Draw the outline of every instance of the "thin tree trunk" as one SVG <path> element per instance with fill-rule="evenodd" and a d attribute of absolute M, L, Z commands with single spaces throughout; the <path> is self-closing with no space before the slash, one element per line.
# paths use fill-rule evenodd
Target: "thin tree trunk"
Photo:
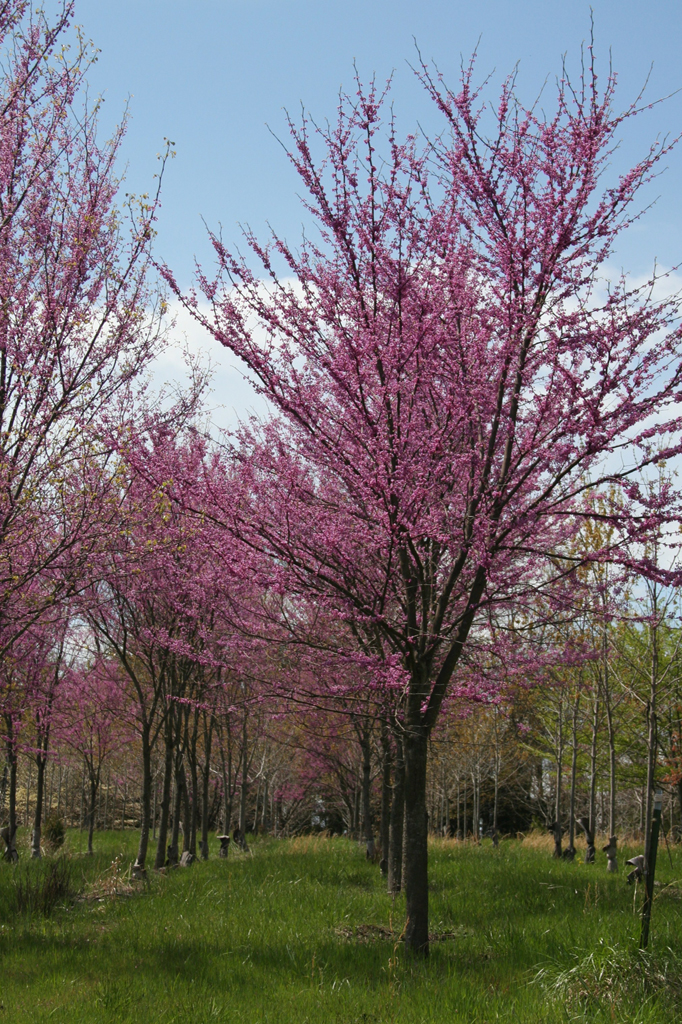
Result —
<path fill-rule="evenodd" d="M 465 773 L 464 779 L 463 798 L 463 839 L 466 840 L 467 838 L 467 814 L 468 810 L 467 801 L 467 778 Z"/>
<path fill-rule="evenodd" d="M 91 771 L 90 774 L 90 795 L 88 815 L 88 844 L 87 853 L 93 855 L 93 838 L 95 823 L 96 802 L 97 800 L 99 780 L 98 775 Z"/>
<path fill-rule="evenodd" d="M 203 860 L 208 860 L 209 854 L 208 834 L 209 830 L 209 799 L 211 755 L 214 721 L 211 715 L 207 721 L 204 716 L 204 763 L 202 771 L 202 804 L 201 827 L 201 855 Z M 265 801 L 267 804 L 267 781 Z"/>
<path fill-rule="evenodd" d="M 184 772 L 181 772 L 182 765 L 181 756 L 176 751 L 175 760 L 175 767 L 174 780 L 175 786 L 171 841 L 168 851 L 168 861 L 170 866 L 178 865 L 179 860 L 179 844 L 180 826 L 183 803 L 183 794 Z"/>
<path fill-rule="evenodd" d="M 36 757 L 37 771 L 36 796 L 36 802 L 31 842 L 31 855 L 33 859 L 41 858 L 41 840 L 45 783 L 45 773 L 47 761 L 47 747 L 50 738 L 46 735 L 39 740 L 39 751 Z"/>
<path fill-rule="evenodd" d="M 608 860 L 608 872 L 617 872 L 618 868 L 617 859 L 616 812 L 616 755 L 615 732 L 608 679 L 608 666 L 605 661 L 604 671 L 605 675 L 604 695 L 609 749 L 609 843 L 606 849 Z"/>
<path fill-rule="evenodd" d="M 189 765 L 191 788 L 191 795 L 188 791 L 188 835 L 184 844 L 185 848 L 196 858 L 199 804 L 197 750 L 197 741 L 199 718 L 200 713 L 199 709 L 195 709 L 192 733 L 189 745 Z"/>
<path fill-rule="evenodd" d="M 190 797 L 184 765 L 185 764 L 181 762 L 180 775 L 181 803 L 182 815 L 183 847 L 183 853 L 190 852 L 191 830 L 191 818 Z"/>
<path fill-rule="evenodd" d="M 264 779 L 264 789 L 262 815 L 261 821 L 263 833 L 267 835 L 270 830 L 270 803 L 269 780 L 267 774 Z"/>
<path fill-rule="evenodd" d="M 397 893 L 401 890 L 403 837 L 405 767 L 404 762 L 402 737 L 395 734 L 395 755 L 389 829 L 388 856 L 388 893 Z"/>
<path fill-rule="evenodd" d="M 7 751 L 7 762 L 9 766 L 9 808 L 7 832 L 5 838 L 5 844 L 4 859 L 15 864 L 18 859 L 18 853 L 16 847 L 17 818 L 16 807 L 17 785 L 17 748 L 16 725 L 11 716 L 6 716 L 8 735 L 6 747 Z"/>
<path fill-rule="evenodd" d="M 363 757 L 362 772 L 362 821 L 363 837 L 366 844 L 366 857 L 370 860 L 374 859 L 375 848 L 371 814 L 371 724 L 365 720 L 362 724 L 360 735 L 360 743 Z"/>
<path fill-rule="evenodd" d="M 493 844 L 498 846 L 498 820 L 499 786 L 500 754 L 499 723 L 497 706 L 494 710 L 494 739 L 495 743 L 494 756 L 494 801 L 492 830 Z"/>
<path fill-rule="evenodd" d="M 174 766 L 173 761 L 173 729 L 172 720 L 173 716 L 169 713 L 165 731 L 165 746 L 164 769 L 159 825 L 154 867 L 157 871 L 165 865 L 167 857 L 167 843 L 171 798 L 172 779 Z"/>
<path fill-rule="evenodd" d="M 138 851 L 134 867 L 137 871 L 144 871 L 149 842 L 150 830 L 152 777 L 150 737 L 146 729 L 142 734 L 142 767 L 143 771 L 142 790 L 141 824 Z"/>
<path fill-rule="evenodd" d="M 600 703 L 598 690 L 594 697 L 590 759 L 590 777 L 589 800 L 588 827 L 586 831 L 587 846 L 585 856 L 585 863 L 593 863 L 595 859 L 595 849 L 594 845 L 596 828 L 596 794 L 597 772 L 597 749 Z"/>
<path fill-rule="evenodd" d="M 30 796 L 32 777 L 32 761 L 29 760 L 27 773 L 26 794 L 25 823 L 24 824 L 27 829 L 30 819 Z"/>
<path fill-rule="evenodd" d="M 554 848 L 553 857 L 558 859 L 562 858 L 562 825 L 561 821 L 562 807 L 562 782 L 563 760 L 563 696 L 559 701 L 559 711 L 557 737 L 556 764 L 556 777 L 554 823 L 553 827 L 554 837 Z"/>
<path fill-rule="evenodd" d="M 244 716 L 242 730 L 242 768 L 239 817 L 239 828 L 242 842 L 245 843 L 246 839 L 246 806 L 248 790 L 248 770 L 247 747 L 248 743 L 247 722 L 247 716 L 245 712 Z"/>
<path fill-rule="evenodd" d="M 388 876 L 388 871 L 390 836 L 391 798 L 392 794 L 391 787 L 392 753 L 388 726 L 384 719 L 381 726 L 382 766 L 380 837 L 381 853 L 380 869 L 383 876 Z"/>
<path fill-rule="evenodd" d="M 578 753 L 577 734 L 577 725 L 580 699 L 580 695 L 578 691 L 573 707 L 571 729 L 571 775 L 569 805 L 569 845 L 564 855 L 566 859 L 573 860 L 575 856 L 575 808 L 577 773 L 577 757 Z"/>
<path fill-rule="evenodd" d="M 647 872 L 650 859 L 650 843 L 653 814 L 653 798 L 655 782 L 655 774 L 657 754 L 657 692 L 659 659 L 658 644 L 657 601 L 657 589 L 653 584 L 652 605 L 652 623 L 650 627 L 651 660 L 650 669 L 650 689 L 647 707 L 647 766 L 646 789 L 646 805 L 644 825 L 645 845 L 645 869 Z"/>
<path fill-rule="evenodd" d="M 79 831 L 82 832 L 85 824 L 85 788 L 86 770 L 84 764 L 82 772 L 81 790 L 80 811 L 80 816 Z"/>

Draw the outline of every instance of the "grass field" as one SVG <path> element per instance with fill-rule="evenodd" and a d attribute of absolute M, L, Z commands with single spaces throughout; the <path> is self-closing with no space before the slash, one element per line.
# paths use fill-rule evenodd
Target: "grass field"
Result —
<path fill-rule="evenodd" d="M 231 852 L 227 862 L 218 859 L 150 878 L 148 883 L 131 883 L 124 877 L 135 852 L 137 835 L 118 832 L 96 834 L 96 856 L 83 856 L 85 836 L 74 831 L 67 838 L 73 896 L 46 917 L 36 908 L 17 913 L 17 903 L 51 864 L 0 865 L 0 1024 L 108 1022 L 295 1024 L 381 1024 L 385 1022 L 486 1022 L 666 1022 L 682 1021 L 682 850 L 660 851 L 650 954 L 636 954 L 640 920 L 624 874 L 608 876 L 603 862 L 590 866 L 552 861 L 548 844 L 537 840 L 503 842 L 499 849 L 437 840 L 431 846 L 431 929 L 436 935 L 427 964 L 406 958 L 400 939 L 405 902 L 387 896 L 377 868 L 366 863 L 362 848 L 344 839 L 309 838 L 254 841 L 251 855 Z"/>

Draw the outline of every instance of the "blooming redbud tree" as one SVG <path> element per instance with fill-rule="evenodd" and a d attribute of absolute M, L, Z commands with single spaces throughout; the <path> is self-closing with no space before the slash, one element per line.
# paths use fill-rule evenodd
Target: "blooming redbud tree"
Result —
<path fill-rule="evenodd" d="M 428 952 L 427 818 L 425 793 L 428 740 L 449 689 L 454 691 L 473 639 L 484 630 L 492 608 L 518 607 L 571 569 L 567 540 L 595 507 L 587 495 L 607 486 L 622 493 L 612 517 L 618 533 L 633 535 L 672 512 L 648 504 L 631 479 L 659 458 L 680 451 L 674 407 L 681 394 L 679 304 L 630 285 L 625 277 L 604 286 L 605 266 L 619 234 L 639 212 L 632 203 L 665 151 L 657 145 L 622 176 L 606 181 L 619 130 L 638 110 L 614 111 L 614 77 L 601 88 L 592 64 L 577 87 L 562 79 L 552 114 L 522 107 L 509 80 L 492 116 L 472 85 L 471 67 L 454 92 L 423 67 L 421 78 L 445 122 L 434 144 L 398 140 L 393 121 L 383 122 L 381 99 L 373 86 L 343 100 L 333 127 L 292 126 L 292 160 L 308 193 L 307 208 L 319 227 L 318 241 L 306 238 L 298 251 L 276 236 L 265 246 L 249 233 L 246 240 L 264 267 L 265 281 L 214 235 L 218 274 L 198 278 L 208 314 L 194 292 L 183 300 L 219 341 L 242 359 L 278 413 L 261 427 L 244 428 L 235 472 L 243 481 L 241 497 L 219 510 L 225 528 L 271 558 L 272 586 L 300 601 L 315 601 L 356 637 L 359 653 L 374 658 L 380 683 L 400 696 L 397 715 L 405 761 L 407 947 Z M 280 276 L 275 259 L 286 263 L 287 277 Z"/>
<path fill-rule="evenodd" d="M 119 184 L 113 168 L 126 122 L 104 146 L 97 142 L 97 107 L 89 107 L 84 98 L 84 79 L 92 56 L 71 28 L 74 3 L 65 1 L 53 23 L 23 0 L 8 0 L 0 6 L 0 51 L 4 57 L 0 79 L 0 446 L 0 651 L 4 653 L 33 620 L 83 578 L 89 551 L 103 535 L 111 490 L 98 468 L 112 446 L 110 435 L 131 411 L 135 382 L 159 348 L 159 299 L 148 283 L 149 246 L 156 205 L 154 199 L 129 206 L 130 230 L 115 203 Z M 19 593 L 30 585 L 31 601 L 19 599 Z"/>

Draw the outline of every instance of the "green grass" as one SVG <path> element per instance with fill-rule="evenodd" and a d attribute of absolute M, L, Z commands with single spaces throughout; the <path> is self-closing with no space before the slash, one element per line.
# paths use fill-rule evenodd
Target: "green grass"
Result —
<path fill-rule="evenodd" d="M 288 841 L 254 841 L 251 856 L 231 852 L 228 862 L 215 859 L 138 884 L 133 895 L 63 902 L 48 918 L 36 911 L 16 914 L 16 881 L 45 865 L 0 865 L 0 1023 L 163 1022 L 277 1024 L 351 1024 L 461 1022 L 471 1024 L 591 1021 L 634 1023 L 682 1021 L 682 888 L 660 889 L 654 907 L 651 952 L 644 958 L 636 953 L 640 922 L 623 875 L 608 876 L 603 862 L 590 866 L 552 861 L 548 852 L 529 843 L 505 842 L 497 849 L 436 841 L 431 849 L 431 929 L 455 937 L 433 943 L 427 964 L 407 958 L 398 938 L 404 919 L 404 901 L 387 896 L 377 868 L 366 863 L 362 848 L 344 839 L 301 839 Z M 98 833 L 94 858 L 82 855 L 84 837 L 75 832 L 67 837 L 74 890 L 112 889 L 112 858 L 127 866 L 135 856 L 136 834 Z M 682 851 L 674 850 L 672 867 L 664 847 L 659 853 L 658 876 L 664 885 L 682 877 Z M 394 931 L 396 938 L 383 937 L 377 926 Z"/>

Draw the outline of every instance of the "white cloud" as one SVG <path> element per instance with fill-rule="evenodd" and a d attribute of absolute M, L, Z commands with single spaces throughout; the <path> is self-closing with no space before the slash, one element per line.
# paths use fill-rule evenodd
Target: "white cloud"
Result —
<path fill-rule="evenodd" d="M 211 369 L 211 383 L 205 402 L 205 408 L 215 432 L 233 429 L 242 421 L 254 414 L 260 417 L 267 415 L 271 408 L 264 397 L 256 393 L 249 378 L 249 371 L 231 352 L 219 344 L 187 311 L 177 299 L 169 303 L 168 320 L 176 322 L 170 334 L 171 342 L 151 366 L 152 390 L 159 392 L 165 388 L 181 387 L 189 382 L 188 355 Z M 208 314 L 210 308 L 207 304 L 201 309 Z"/>

